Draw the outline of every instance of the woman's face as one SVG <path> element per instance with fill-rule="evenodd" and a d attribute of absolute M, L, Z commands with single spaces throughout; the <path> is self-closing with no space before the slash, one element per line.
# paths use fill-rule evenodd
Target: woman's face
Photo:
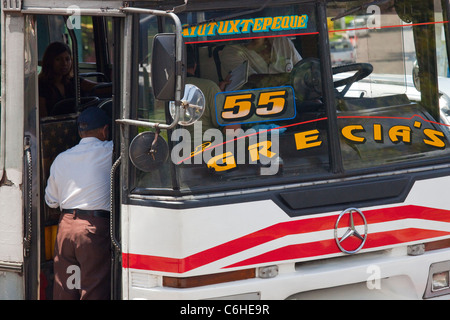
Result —
<path fill-rule="evenodd" d="M 72 62 L 70 54 L 66 51 L 56 56 L 54 61 L 53 64 L 53 71 L 55 75 L 60 76 L 64 76 L 70 73 L 71 69 Z"/>

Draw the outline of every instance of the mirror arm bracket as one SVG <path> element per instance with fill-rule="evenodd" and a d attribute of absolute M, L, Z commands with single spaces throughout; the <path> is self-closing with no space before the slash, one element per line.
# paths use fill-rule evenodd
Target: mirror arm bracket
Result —
<path fill-rule="evenodd" d="M 178 107 L 175 112 L 173 121 L 169 124 L 165 124 L 161 123 L 129 119 L 116 119 L 115 122 L 119 124 L 137 126 L 148 128 L 162 129 L 169 130 L 173 128 L 178 124 L 180 113 L 180 108 Z"/>

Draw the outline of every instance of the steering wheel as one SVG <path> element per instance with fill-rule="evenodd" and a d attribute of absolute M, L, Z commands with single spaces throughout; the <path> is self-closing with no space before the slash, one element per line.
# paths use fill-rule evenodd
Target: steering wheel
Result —
<path fill-rule="evenodd" d="M 290 78 L 290 82 L 294 90 L 296 98 L 300 101 L 305 101 L 318 99 L 322 97 L 322 89 L 320 63 L 320 60 L 316 58 L 307 58 L 300 61 L 296 64 L 291 72 Z M 355 63 L 353 64 L 345 65 L 332 68 L 333 75 L 346 72 L 356 71 L 356 73 L 346 78 L 334 81 L 334 88 L 345 86 L 343 90 L 337 93 L 339 97 L 343 97 L 354 82 L 361 80 L 371 74 L 373 70 L 373 66 L 368 63 Z"/>
<path fill-rule="evenodd" d="M 333 72 L 333 75 L 341 73 L 350 72 L 356 71 L 356 73 L 346 78 L 340 80 L 334 81 L 334 88 L 337 88 L 343 86 L 345 87 L 337 94 L 342 98 L 347 92 L 350 88 L 352 84 L 363 79 L 371 74 L 373 70 L 373 66 L 368 63 L 355 63 L 352 64 L 334 67 L 332 68 Z"/>
<path fill-rule="evenodd" d="M 302 102 L 307 101 L 318 99 L 322 96 L 322 88 L 320 67 L 320 63 L 319 59 L 315 58 L 306 58 L 296 63 L 290 74 L 290 81 L 291 85 L 294 89 L 296 99 Z"/>

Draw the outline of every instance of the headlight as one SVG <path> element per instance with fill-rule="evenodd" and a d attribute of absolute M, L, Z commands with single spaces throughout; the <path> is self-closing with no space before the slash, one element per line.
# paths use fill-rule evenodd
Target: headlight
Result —
<path fill-rule="evenodd" d="M 450 271 L 450 260 L 444 261 L 431 264 L 430 266 L 427 285 L 423 298 L 431 298 L 444 295 L 450 295 L 450 285 L 449 281 Z"/>
<path fill-rule="evenodd" d="M 449 271 L 445 271 L 445 272 L 436 273 L 432 275 L 432 286 L 431 290 L 434 292 L 446 289 L 450 287 L 449 284 Z"/>

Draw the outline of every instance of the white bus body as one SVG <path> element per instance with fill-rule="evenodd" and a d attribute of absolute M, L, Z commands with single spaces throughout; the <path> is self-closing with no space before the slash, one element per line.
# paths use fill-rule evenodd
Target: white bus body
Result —
<path fill-rule="evenodd" d="M 54 1 L 26 0 L 2 2 L 1 27 L 0 220 L 0 299 L 52 299 L 52 250 L 59 214 L 45 206 L 44 193 L 49 165 L 56 154 L 77 143 L 76 118 L 84 102 L 74 102 L 75 113 L 40 117 L 38 78 L 43 50 L 53 40 L 68 42 L 74 50 L 76 76 L 94 77 L 112 88 L 112 95 L 105 97 L 92 93 L 111 116 L 115 149 L 111 175 L 111 202 L 112 298 L 119 299 L 448 299 L 450 295 L 450 203 L 446 186 L 450 185 L 450 94 L 447 90 L 450 7 L 448 1 L 429 0 L 389 1 L 373 6 L 372 2 L 293 0 L 259 2 L 219 1 Z M 247 57 L 245 78 L 240 87 L 232 91 L 217 90 L 209 96 L 229 74 L 227 50 L 241 48 L 231 58 L 240 57 L 246 49 L 262 53 L 252 46 L 261 38 L 268 47 L 286 41 L 281 50 L 271 49 L 265 75 Z M 366 14 L 365 37 L 355 37 L 356 64 L 332 66 L 329 43 L 344 40 L 349 30 L 341 28 L 340 20 Z M 182 96 L 186 83 L 198 83 L 190 77 L 208 79 L 209 88 L 202 88 L 205 105 Z M 192 48 L 198 64 L 194 75 L 186 72 L 192 54 L 186 48 Z M 298 52 L 300 59 L 281 58 L 287 49 Z M 237 124 L 241 128 L 228 137 L 224 130 Z M 65 26 L 64 16 L 72 18 L 73 28 Z M 203 107 L 201 119 L 188 119 Z"/>

